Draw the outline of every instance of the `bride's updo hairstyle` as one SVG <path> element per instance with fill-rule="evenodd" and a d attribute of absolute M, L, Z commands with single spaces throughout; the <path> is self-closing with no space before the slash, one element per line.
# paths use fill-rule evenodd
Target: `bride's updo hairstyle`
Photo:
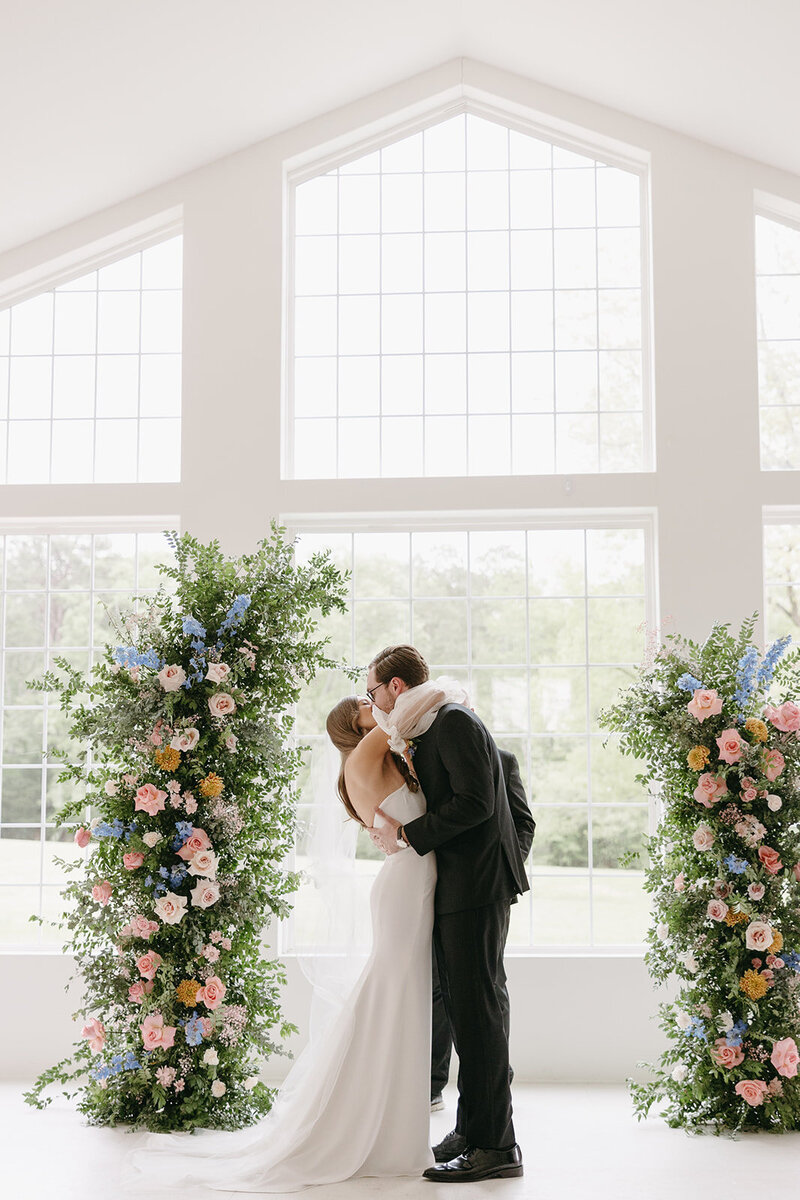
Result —
<path fill-rule="evenodd" d="M 337 784 L 338 793 L 349 816 L 366 828 L 365 824 L 356 811 L 349 797 L 346 786 L 344 770 L 347 759 L 366 732 L 358 726 L 359 701 L 357 696 L 348 696 L 341 700 L 329 713 L 326 720 L 326 729 L 331 741 L 341 754 L 341 764 Z M 419 790 L 419 783 L 411 773 L 407 763 L 402 755 L 392 753 L 393 760 L 408 786 L 410 791 L 415 792 Z"/>

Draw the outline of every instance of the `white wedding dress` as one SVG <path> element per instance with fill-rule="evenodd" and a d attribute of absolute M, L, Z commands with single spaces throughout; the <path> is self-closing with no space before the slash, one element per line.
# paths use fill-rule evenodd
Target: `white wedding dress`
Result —
<path fill-rule="evenodd" d="M 433 1162 L 429 1134 L 431 1002 L 431 938 L 436 867 L 434 854 L 419 856 L 410 848 L 386 857 L 370 892 L 373 939 L 372 952 L 345 1005 L 317 1043 L 311 1042 L 292 1068 L 271 1113 L 257 1126 L 240 1132 L 203 1131 L 198 1134 L 152 1134 L 128 1156 L 125 1183 L 153 1183 L 162 1188 L 187 1185 L 219 1191 L 259 1193 L 287 1192 L 361 1176 L 418 1175 Z M 382 802 L 383 810 L 403 824 L 426 811 L 422 792 L 411 793 L 405 783 Z"/>

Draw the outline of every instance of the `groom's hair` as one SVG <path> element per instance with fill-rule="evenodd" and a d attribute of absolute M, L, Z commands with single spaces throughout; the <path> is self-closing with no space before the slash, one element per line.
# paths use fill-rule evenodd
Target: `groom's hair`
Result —
<path fill-rule="evenodd" d="M 387 683 L 395 677 L 402 679 L 410 688 L 425 682 L 429 679 L 429 670 L 426 661 L 415 647 L 408 645 L 394 645 L 385 648 L 377 654 L 369 665 L 375 672 L 379 683 Z"/>

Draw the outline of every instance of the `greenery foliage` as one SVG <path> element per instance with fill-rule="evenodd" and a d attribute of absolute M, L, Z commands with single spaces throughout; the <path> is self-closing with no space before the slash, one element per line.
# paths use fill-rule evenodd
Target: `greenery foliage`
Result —
<path fill-rule="evenodd" d="M 85 819 L 88 802 L 95 816 L 75 831 L 77 844 L 90 846 L 87 861 L 60 865 L 76 874 L 65 890 L 66 949 L 75 957 L 85 996 L 75 1015 L 85 1020 L 82 1040 L 71 1055 L 42 1074 L 25 1099 L 43 1108 L 48 1085 L 59 1084 L 94 1124 L 127 1122 L 153 1130 L 242 1127 L 269 1110 L 273 1093 L 256 1078 L 261 1063 L 293 1029 L 279 1010 L 283 966 L 261 955 L 262 930 L 271 918 L 285 916 L 298 877 L 282 865 L 294 841 L 293 793 L 301 752 L 291 746 L 292 706 L 317 670 L 335 667 L 315 629 L 318 618 L 345 606 L 346 580 L 323 552 L 299 567 L 284 531 L 275 525 L 253 554 L 227 559 L 217 544 L 169 533 L 176 565 L 162 565 L 163 587 L 118 619 L 120 642 L 87 676 L 63 657 L 33 688 L 56 692 L 82 751 L 65 764 L 60 778 L 76 792 L 56 818 L 65 827 Z"/>
<path fill-rule="evenodd" d="M 677 975 L 678 991 L 674 1002 L 660 1005 L 661 1024 L 670 1042 L 648 1083 L 631 1085 L 637 1113 L 642 1118 L 659 1102 L 670 1125 L 721 1129 L 762 1128 L 777 1132 L 800 1128 L 800 1078 L 797 1074 L 800 1010 L 800 710 L 792 698 L 800 696 L 800 653 L 783 656 L 789 638 L 774 643 L 762 658 L 751 644 L 755 615 L 735 637 L 727 625 L 716 624 L 703 645 L 671 635 L 634 682 L 600 717 L 604 727 L 621 734 L 621 751 L 647 762 L 639 781 L 655 794 L 662 813 L 657 832 L 649 841 L 645 887 L 652 897 L 654 920 L 648 935 L 647 967 L 659 985 Z"/>

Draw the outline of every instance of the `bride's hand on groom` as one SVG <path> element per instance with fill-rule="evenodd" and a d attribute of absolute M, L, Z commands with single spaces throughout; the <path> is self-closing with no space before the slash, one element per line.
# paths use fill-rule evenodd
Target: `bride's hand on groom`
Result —
<path fill-rule="evenodd" d="M 400 849 L 397 843 L 397 831 L 401 824 L 378 807 L 375 812 L 374 822 L 377 817 L 382 819 L 368 831 L 372 842 L 387 855 L 397 853 Z"/>

